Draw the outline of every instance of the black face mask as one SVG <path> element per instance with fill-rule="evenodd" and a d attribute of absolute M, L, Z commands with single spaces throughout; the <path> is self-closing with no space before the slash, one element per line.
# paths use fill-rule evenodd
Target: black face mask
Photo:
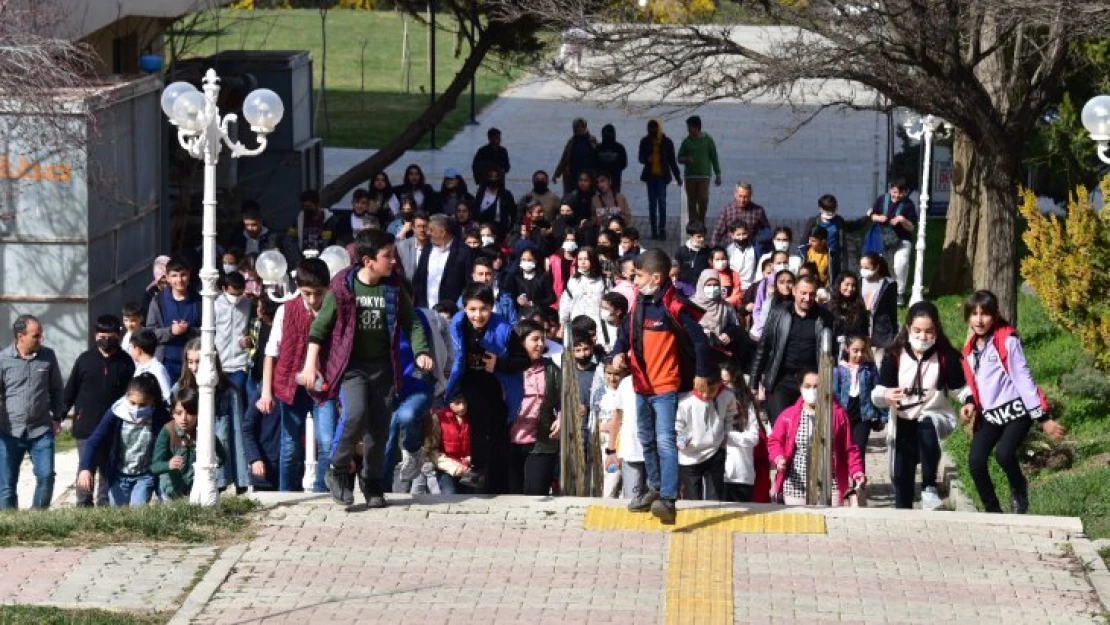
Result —
<path fill-rule="evenodd" d="M 96 339 L 96 346 L 105 353 L 113 353 L 120 349 L 121 339 L 117 337 L 107 337 L 105 338 Z"/>
<path fill-rule="evenodd" d="M 592 355 L 584 358 L 576 358 L 576 361 L 579 365 L 584 367 L 589 365 L 592 363 L 593 359 Z"/>
<path fill-rule="evenodd" d="M 547 182 L 540 183 L 534 181 L 533 189 L 533 193 L 540 195 L 545 194 L 549 191 L 549 186 Z"/>

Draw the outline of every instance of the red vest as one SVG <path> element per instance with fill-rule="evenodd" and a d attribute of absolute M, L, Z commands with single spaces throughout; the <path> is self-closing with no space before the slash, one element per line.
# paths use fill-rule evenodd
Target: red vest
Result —
<path fill-rule="evenodd" d="M 458 461 L 471 456 L 470 446 L 469 419 L 465 416 L 460 422 L 450 409 L 443 409 L 437 415 L 441 432 L 441 444 L 444 455 Z"/>
<path fill-rule="evenodd" d="M 298 386 L 295 377 L 303 369 L 307 347 L 309 330 L 315 317 L 307 308 L 300 296 L 283 304 L 284 313 L 280 349 L 274 369 L 272 384 L 274 397 L 286 404 L 292 404 Z"/>

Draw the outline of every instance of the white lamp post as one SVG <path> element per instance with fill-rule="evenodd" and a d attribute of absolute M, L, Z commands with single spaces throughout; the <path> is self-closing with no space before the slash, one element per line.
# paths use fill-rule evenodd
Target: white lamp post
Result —
<path fill-rule="evenodd" d="M 283 116 L 283 104 L 275 93 L 266 89 L 255 90 L 248 95 L 243 106 L 243 116 L 258 135 L 258 147 L 250 150 L 237 141 L 232 143 L 228 135 L 228 125 L 237 121 L 237 114 L 221 116 L 217 106 L 219 79 L 213 69 L 209 69 L 202 80 L 203 93 L 187 82 L 176 82 L 165 88 L 161 100 L 161 106 L 171 123 L 177 126 L 179 144 L 193 157 L 204 161 L 203 221 L 202 226 L 203 252 L 202 268 L 199 273 L 202 285 L 201 357 L 196 378 L 199 389 L 199 408 L 194 485 L 190 497 L 191 503 L 210 506 L 217 504 L 218 496 L 215 484 L 214 423 L 216 378 L 214 364 L 216 353 L 214 346 L 214 309 L 219 273 L 216 267 L 216 167 L 222 149 L 226 144 L 232 158 L 259 155 L 267 147 L 266 135 L 272 132 Z"/>
<path fill-rule="evenodd" d="M 929 205 L 929 190 L 931 179 L 932 144 L 934 137 L 945 137 L 952 127 L 943 120 L 932 115 L 921 116 L 912 112 L 905 114 L 903 125 L 907 134 L 912 140 L 923 140 L 925 148 L 921 189 L 919 196 L 919 222 L 917 228 L 916 255 L 913 286 L 910 301 L 910 306 L 923 300 L 923 272 L 926 243 L 927 212 Z"/>
<path fill-rule="evenodd" d="M 283 303 L 292 299 L 297 294 L 293 291 L 285 292 L 280 296 L 276 292 L 278 286 L 286 287 L 286 276 L 288 268 L 287 262 L 284 256 L 276 250 L 271 249 L 261 252 L 254 263 L 256 272 L 266 288 L 266 293 L 271 300 L 278 303 Z"/>
<path fill-rule="evenodd" d="M 1110 165 L 1110 95 L 1099 95 L 1088 101 L 1082 110 L 1081 115 L 1082 123 L 1090 135 L 1090 138 L 1096 142 L 1099 157 L 1102 162 Z"/>

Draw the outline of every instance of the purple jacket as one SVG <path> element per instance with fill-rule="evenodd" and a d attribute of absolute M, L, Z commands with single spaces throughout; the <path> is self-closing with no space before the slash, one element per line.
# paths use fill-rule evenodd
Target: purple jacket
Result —
<path fill-rule="evenodd" d="M 1019 399 L 1032 416 L 1036 419 L 1041 411 L 1041 402 L 1037 387 L 1024 355 L 1020 340 L 1016 335 L 1010 335 L 1005 341 L 1010 373 L 1006 372 L 993 340 L 988 340 L 981 351 L 975 351 L 973 342 L 967 361 L 973 374 L 980 410 L 990 410 Z"/>

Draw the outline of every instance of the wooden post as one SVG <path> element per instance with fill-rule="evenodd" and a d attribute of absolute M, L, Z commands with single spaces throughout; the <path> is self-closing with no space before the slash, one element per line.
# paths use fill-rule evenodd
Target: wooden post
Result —
<path fill-rule="evenodd" d="M 825 329 L 819 338 L 821 351 L 818 368 L 819 381 L 816 411 L 813 433 L 809 453 L 807 473 L 806 500 L 807 505 L 832 505 L 832 481 L 833 477 L 831 465 L 832 437 L 832 377 L 835 366 L 835 342 L 831 329 Z"/>
<path fill-rule="evenodd" d="M 579 416 L 579 393 L 570 328 L 568 322 L 564 327 L 564 348 L 561 371 L 562 379 L 562 402 L 560 437 L 560 491 L 563 496 L 589 496 L 588 476 L 583 453 L 582 422 Z"/>

